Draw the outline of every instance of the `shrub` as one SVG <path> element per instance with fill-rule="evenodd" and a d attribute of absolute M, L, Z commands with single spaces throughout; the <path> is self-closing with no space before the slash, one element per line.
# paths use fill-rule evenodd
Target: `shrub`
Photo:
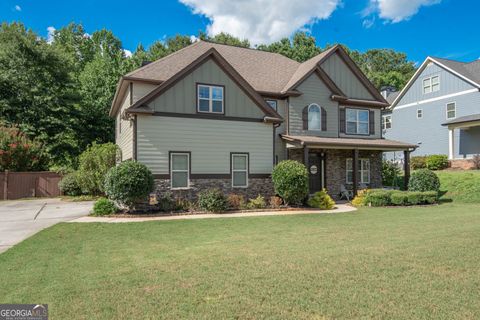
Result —
<path fill-rule="evenodd" d="M 399 179 L 398 179 L 401 175 L 401 171 L 397 164 L 392 161 L 384 160 L 382 163 L 382 181 L 383 185 L 388 186 L 397 186 L 399 181 Z"/>
<path fill-rule="evenodd" d="M 310 207 L 317 208 L 323 210 L 328 210 L 334 208 L 335 204 L 334 200 L 329 196 L 326 190 L 327 189 L 321 189 L 323 190 L 317 192 L 308 200 L 308 204 Z"/>
<path fill-rule="evenodd" d="M 136 201 L 146 198 L 153 189 L 153 176 L 149 169 L 143 164 L 130 160 L 122 163 L 117 166 L 110 169 L 106 175 L 105 184 L 105 192 L 110 199 L 117 201 L 121 204 L 129 207 L 133 206 Z"/>
<path fill-rule="evenodd" d="M 119 210 L 118 209 L 114 203 L 114 202 L 108 199 L 104 198 L 99 198 L 94 204 L 93 209 L 93 214 L 91 214 L 97 216 L 101 216 L 110 215 L 115 213 Z"/>
<path fill-rule="evenodd" d="M 98 144 L 94 143 L 81 154 L 79 158 L 79 166 L 78 173 L 80 186 L 84 193 L 96 195 L 105 193 L 104 187 L 105 177 L 107 173 L 116 163 L 116 156 L 118 148 L 114 143 Z"/>
<path fill-rule="evenodd" d="M 412 170 L 415 170 L 422 169 L 426 168 L 426 156 L 415 156 L 410 158 L 410 166 Z"/>
<path fill-rule="evenodd" d="M 426 158 L 426 168 L 432 170 L 442 170 L 447 168 L 449 163 L 448 161 L 448 157 L 445 155 L 431 155 Z"/>
<path fill-rule="evenodd" d="M 194 206 L 192 202 L 186 199 L 180 198 L 176 198 L 174 201 L 174 209 L 178 211 L 194 211 Z"/>
<path fill-rule="evenodd" d="M 236 210 L 245 208 L 246 204 L 245 203 L 245 199 L 243 195 L 235 194 L 232 193 L 228 195 L 227 200 L 228 206 L 231 210 L 232 209 Z"/>
<path fill-rule="evenodd" d="M 167 191 L 159 196 L 158 201 L 158 206 L 160 211 L 166 212 L 170 212 L 174 210 L 176 210 L 177 207 L 175 199 L 173 197 L 172 193 Z"/>
<path fill-rule="evenodd" d="M 422 202 L 426 204 L 433 204 L 437 202 L 438 200 L 438 192 L 432 191 L 427 191 L 422 193 L 423 197 Z"/>
<path fill-rule="evenodd" d="M 309 188 L 308 183 L 308 172 L 306 167 L 302 164 L 293 160 L 287 160 L 281 162 L 274 167 L 272 174 L 272 178 L 275 190 L 276 193 L 282 197 L 286 204 L 292 204 L 297 205 L 302 203 L 307 196 Z"/>
<path fill-rule="evenodd" d="M 198 205 L 200 209 L 208 212 L 221 212 L 227 210 L 227 201 L 225 196 L 221 190 L 217 189 L 206 189 L 208 190 L 201 191 L 198 196 Z"/>
<path fill-rule="evenodd" d="M 402 191 L 394 191 L 396 192 L 392 192 L 390 197 L 390 201 L 392 205 L 403 206 L 408 204 L 408 192 Z"/>
<path fill-rule="evenodd" d="M 78 178 L 78 173 L 76 172 L 71 172 L 73 173 L 66 174 L 59 183 L 58 185 L 60 190 L 61 190 L 64 195 L 73 196 L 77 196 L 82 195 L 82 190 L 79 183 Z"/>
<path fill-rule="evenodd" d="M 365 200 L 366 194 L 368 191 L 368 189 L 362 189 L 364 190 L 359 190 L 357 194 L 351 202 L 352 205 L 356 207 L 360 207 L 365 205 Z"/>
<path fill-rule="evenodd" d="M 415 205 L 422 204 L 423 199 L 423 195 L 422 192 L 418 192 L 414 191 L 412 192 L 408 192 L 406 193 L 407 197 L 407 203 L 410 205 Z"/>
<path fill-rule="evenodd" d="M 387 206 L 391 204 L 391 199 L 390 197 L 393 192 L 394 191 L 389 190 L 373 189 L 366 192 L 364 203 L 374 207 Z"/>
<path fill-rule="evenodd" d="M 277 209 L 281 207 L 283 201 L 281 197 L 275 196 L 271 196 L 270 199 L 269 203 L 271 208 Z"/>
<path fill-rule="evenodd" d="M 428 169 L 419 169 L 421 170 L 414 171 L 411 176 L 408 187 L 410 191 L 434 191 L 438 192 L 440 188 L 440 183 L 439 179 L 436 174 L 432 171 Z"/>
<path fill-rule="evenodd" d="M 265 199 L 263 196 L 259 195 L 254 199 L 250 199 L 247 206 L 248 209 L 262 209 L 266 207 L 266 204 Z"/>

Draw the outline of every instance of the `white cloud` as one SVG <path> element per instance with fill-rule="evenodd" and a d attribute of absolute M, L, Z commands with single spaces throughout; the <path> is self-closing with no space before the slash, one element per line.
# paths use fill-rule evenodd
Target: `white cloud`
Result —
<path fill-rule="evenodd" d="M 14 9 L 16 9 L 14 10 L 19 12 L 23 10 L 22 9 L 19 5 L 15 5 Z"/>
<path fill-rule="evenodd" d="M 190 40 L 193 44 L 193 42 L 196 42 L 200 39 L 194 35 L 190 35 Z"/>
<path fill-rule="evenodd" d="M 48 31 L 47 38 L 47 43 L 52 43 L 54 39 L 54 34 L 56 30 L 53 26 L 49 26 L 48 28 L 47 26 L 47 33 Z"/>
<path fill-rule="evenodd" d="M 362 26 L 367 29 L 372 27 L 373 26 L 375 22 L 375 18 L 371 18 L 373 19 L 364 19 L 362 23 Z"/>
<path fill-rule="evenodd" d="M 378 11 L 379 17 L 393 23 L 397 23 L 402 21 L 407 20 L 416 14 L 422 6 L 429 6 L 437 4 L 441 2 L 441 0 L 370 0 L 371 2 L 369 8 L 373 8 Z"/>
<path fill-rule="evenodd" d="M 127 58 L 132 56 L 132 52 L 131 51 L 127 49 L 123 49 L 123 52 L 124 54 Z"/>
<path fill-rule="evenodd" d="M 307 27 L 307 31 L 315 23 L 319 20 L 324 19 L 328 19 L 334 10 L 341 4 L 341 0 L 304 0 L 300 1 L 282 0 L 248 0 L 238 1 L 210 0 L 178 0 L 192 9 L 193 13 L 203 15 L 210 19 L 210 23 L 206 30 L 209 35 L 215 35 L 221 32 L 225 32 L 242 39 L 247 39 L 253 44 L 270 43 L 289 36 L 298 29 Z"/>

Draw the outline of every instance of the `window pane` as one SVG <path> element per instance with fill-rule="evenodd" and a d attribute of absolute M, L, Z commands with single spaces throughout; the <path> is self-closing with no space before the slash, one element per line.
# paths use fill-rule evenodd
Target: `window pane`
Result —
<path fill-rule="evenodd" d="M 369 132 L 369 123 L 359 123 L 358 128 L 358 133 L 363 134 L 368 134 Z"/>
<path fill-rule="evenodd" d="M 188 173 L 186 172 L 172 172 L 172 188 L 184 188 L 188 187 Z"/>
<path fill-rule="evenodd" d="M 369 160 L 362 160 L 361 162 L 361 166 L 362 170 L 369 170 Z"/>
<path fill-rule="evenodd" d="M 351 171 L 347 171 L 347 183 L 352 183 L 353 181 L 353 172 Z"/>
<path fill-rule="evenodd" d="M 447 113 L 447 117 L 450 118 L 455 118 L 455 111 L 450 111 Z"/>
<path fill-rule="evenodd" d="M 431 91 L 431 87 L 425 87 L 424 89 L 424 93 L 430 93 Z"/>
<path fill-rule="evenodd" d="M 455 110 L 455 105 L 454 103 L 450 103 L 448 104 L 447 105 L 447 111 L 450 111 Z"/>
<path fill-rule="evenodd" d="M 276 110 L 277 110 L 277 101 L 275 100 L 266 100 L 267 104 L 271 105 L 269 106 L 271 107 Z"/>
<path fill-rule="evenodd" d="M 212 112 L 222 113 L 223 111 L 223 101 L 213 100 L 212 103 Z"/>
<path fill-rule="evenodd" d="M 233 169 L 236 170 L 246 170 L 247 168 L 247 160 L 246 156 L 235 156 L 234 154 L 233 159 Z"/>
<path fill-rule="evenodd" d="M 361 181 L 364 183 L 368 183 L 369 181 L 369 173 L 368 171 L 364 171 L 362 172 Z"/>
<path fill-rule="evenodd" d="M 347 169 L 348 170 L 352 170 L 352 164 L 353 160 L 351 159 L 347 159 L 346 165 Z"/>
<path fill-rule="evenodd" d="M 188 170 L 188 155 L 185 155 L 176 154 L 172 155 L 172 170 Z"/>
<path fill-rule="evenodd" d="M 432 85 L 432 91 L 438 91 L 439 89 L 439 84 L 436 84 Z"/>
<path fill-rule="evenodd" d="M 222 100 L 223 98 L 223 88 L 219 87 L 212 87 L 212 97 L 213 99 Z"/>
<path fill-rule="evenodd" d="M 363 110 L 357 112 L 359 112 L 359 121 L 366 122 L 370 121 L 369 120 L 369 111 Z"/>
<path fill-rule="evenodd" d="M 233 175 L 233 186 L 246 186 L 247 182 L 247 176 L 246 172 L 234 172 Z"/>
<path fill-rule="evenodd" d="M 346 129 L 347 133 L 357 133 L 356 130 L 356 122 L 347 122 L 347 127 Z"/>
<path fill-rule="evenodd" d="M 348 109 L 346 109 L 346 120 L 349 121 L 356 121 L 357 119 L 356 110 Z"/>
<path fill-rule="evenodd" d="M 200 98 L 204 98 L 209 99 L 210 95 L 209 90 L 210 92 L 210 88 L 206 86 L 199 86 L 198 89 L 198 94 Z"/>
<path fill-rule="evenodd" d="M 424 79 L 423 82 L 423 86 L 426 87 L 430 86 L 431 82 L 430 83 L 430 78 L 426 78 L 428 79 Z"/>
<path fill-rule="evenodd" d="M 439 77 L 437 76 L 433 77 L 431 79 L 432 86 L 434 84 L 438 84 L 439 82 Z"/>
<path fill-rule="evenodd" d="M 199 111 L 206 112 L 210 111 L 209 110 L 209 100 L 200 99 L 199 102 Z"/>
<path fill-rule="evenodd" d="M 310 106 L 308 110 L 308 129 L 313 130 L 320 130 L 321 128 L 320 115 L 320 108 L 317 106 Z"/>

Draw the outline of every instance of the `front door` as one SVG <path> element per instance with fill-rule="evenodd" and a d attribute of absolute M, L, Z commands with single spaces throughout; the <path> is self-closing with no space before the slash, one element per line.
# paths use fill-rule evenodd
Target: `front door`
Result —
<path fill-rule="evenodd" d="M 309 173 L 309 190 L 310 194 L 312 194 L 322 189 L 323 169 L 321 155 L 317 153 L 310 153 L 309 156 L 309 165 L 308 169 Z"/>

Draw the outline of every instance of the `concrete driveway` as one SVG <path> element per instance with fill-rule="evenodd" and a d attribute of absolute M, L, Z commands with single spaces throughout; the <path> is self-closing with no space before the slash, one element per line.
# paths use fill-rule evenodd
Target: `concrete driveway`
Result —
<path fill-rule="evenodd" d="M 92 201 L 80 202 L 65 202 L 58 199 L 36 199 L 32 200 L 0 201 L 0 253 L 43 229 L 63 221 L 68 221 L 88 215 L 93 205 Z"/>

